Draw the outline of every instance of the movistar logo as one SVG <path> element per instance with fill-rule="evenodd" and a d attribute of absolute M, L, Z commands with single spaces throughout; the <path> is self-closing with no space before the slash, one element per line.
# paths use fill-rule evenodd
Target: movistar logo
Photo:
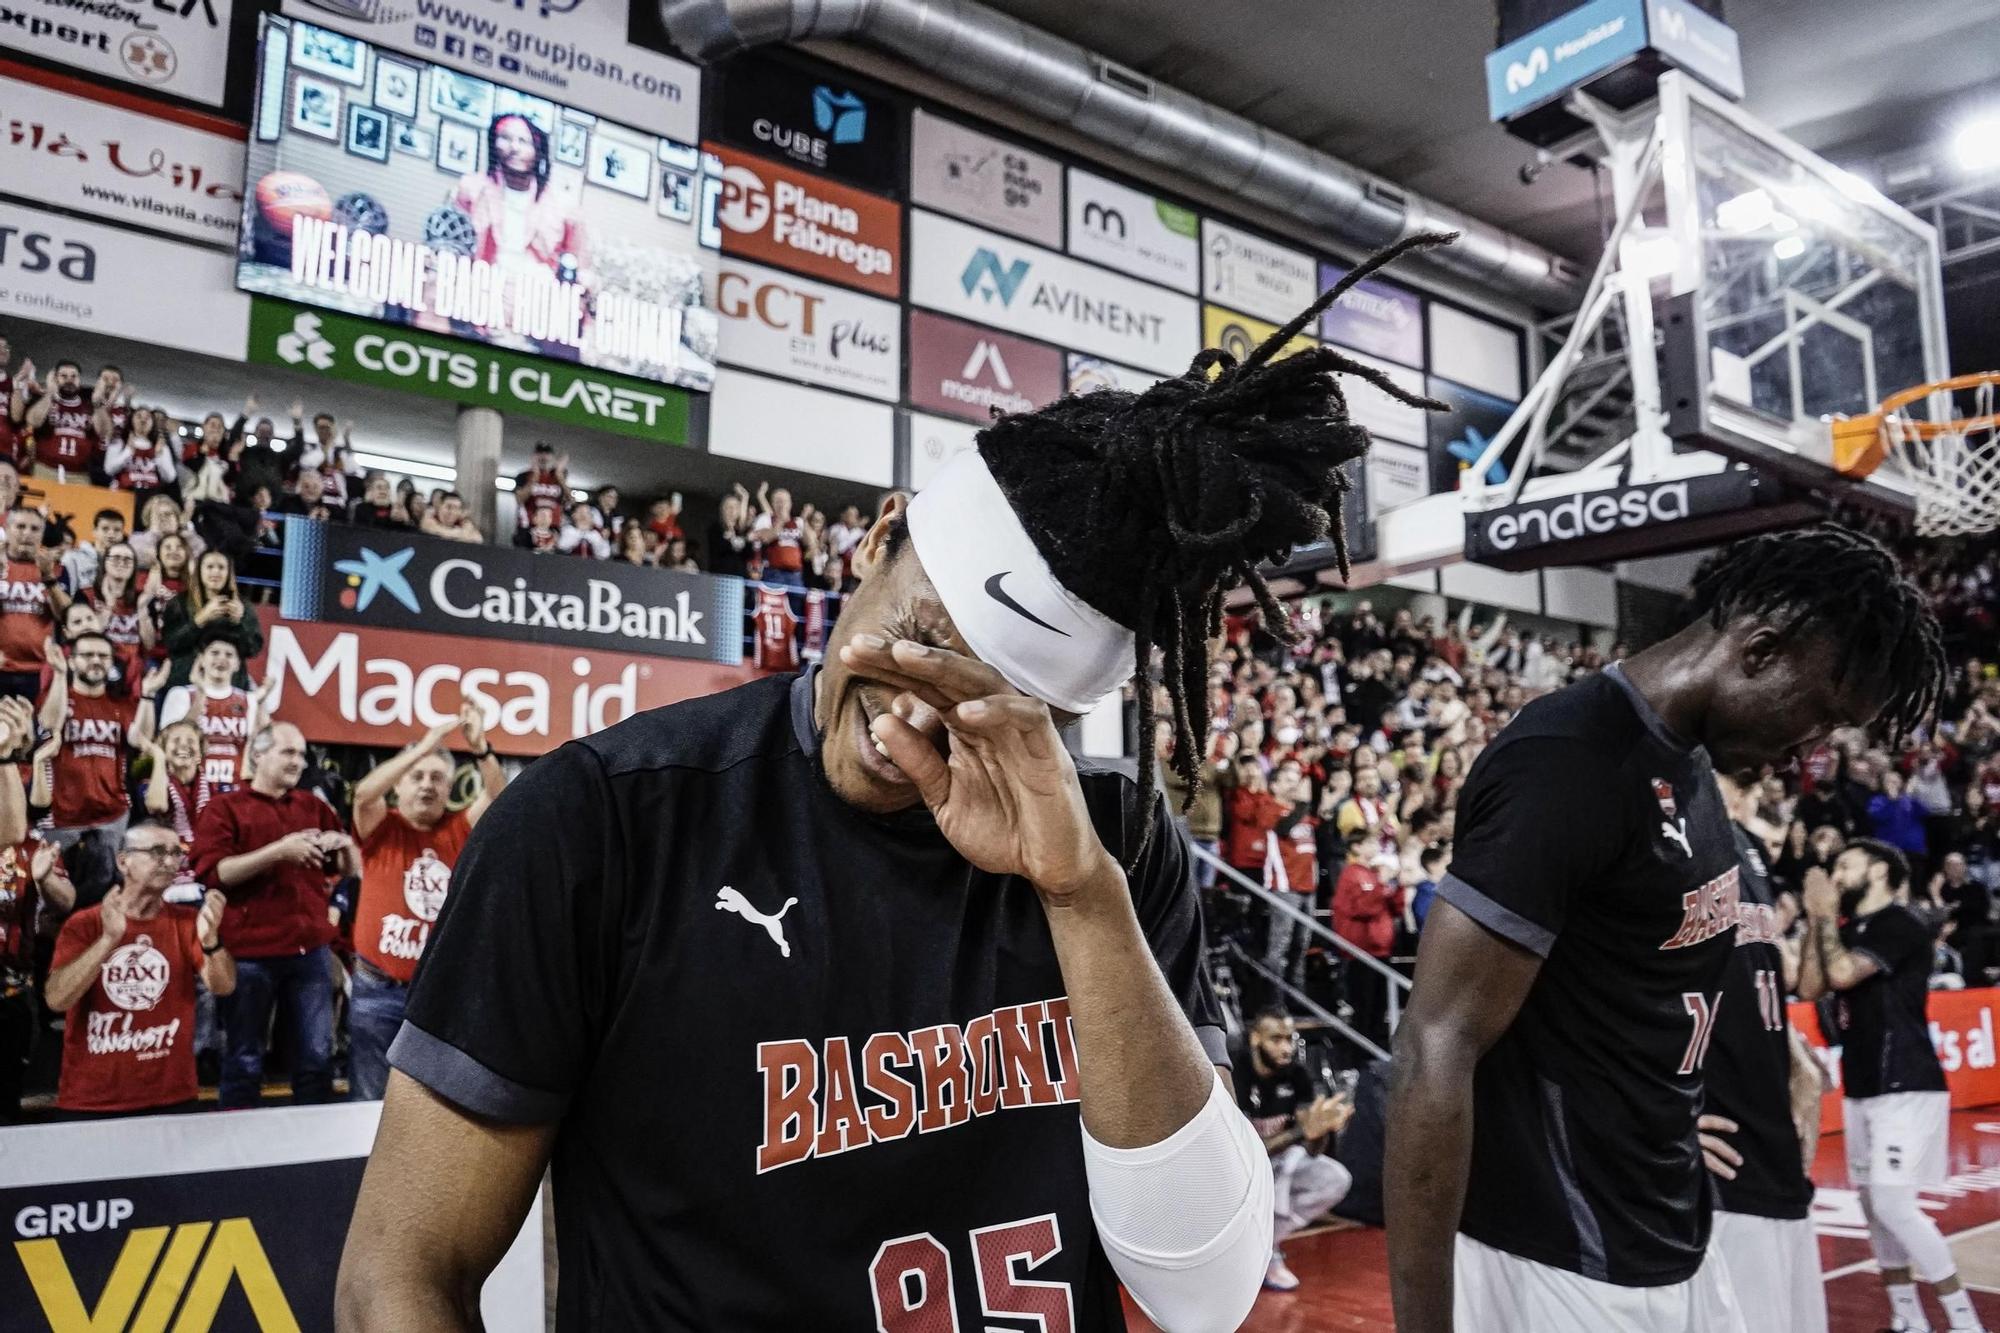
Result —
<path fill-rule="evenodd" d="M 379 592 L 387 593 L 414 614 L 421 611 L 410 584 L 402 571 L 414 557 L 414 548 L 406 548 L 385 557 L 363 546 L 359 558 L 333 562 L 333 569 L 347 576 L 348 588 L 339 595 L 342 606 L 356 612 L 365 612 Z"/>
<path fill-rule="evenodd" d="M 978 295 L 989 303 L 997 295 L 1002 305 L 1009 305 L 1027 276 L 1030 266 L 1026 259 L 1017 259 L 1004 267 L 996 252 L 982 246 L 973 255 L 962 274 L 961 283 L 967 295 Z"/>
<path fill-rule="evenodd" d="M 291 331 L 277 338 L 276 348 L 278 356 L 287 363 L 296 365 L 303 361 L 315 369 L 329 370 L 334 362 L 335 345 L 320 334 L 321 320 L 316 314 L 300 313 L 293 321 Z"/>
<path fill-rule="evenodd" d="M 1511 93 L 1519 93 L 1531 87 L 1543 76 L 1549 72 L 1551 64 L 1547 48 L 1537 45 L 1526 61 L 1509 63 L 1505 77 L 1506 89 Z"/>

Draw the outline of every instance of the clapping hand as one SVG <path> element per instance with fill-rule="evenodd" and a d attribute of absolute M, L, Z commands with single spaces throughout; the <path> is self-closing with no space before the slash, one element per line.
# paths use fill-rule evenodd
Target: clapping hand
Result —
<path fill-rule="evenodd" d="M 206 951 L 220 945 L 219 932 L 227 900 L 219 890 L 210 889 L 205 893 L 197 921 L 198 939 Z"/>
<path fill-rule="evenodd" d="M 458 724 L 469 747 L 476 752 L 488 748 L 485 741 L 485 721 L 483 711 L 476 703 L 467 702 L 462 705 L 458 720 Z"/>
<path fill-rule="evenodd" d="M 304 407 L 302 399 L 295 399 L 291 406 L 291 419 L 296 423 L 303 423 Z"/>
<path fill-rule="evenodd" d="M 1805 872 L 1801 897 L 1804 909 L 1809 917 L 1828 918 L 1837 916 L 1839 907 L 1839 892 L 1828 873 L 1822 868 L 1814 867 Z"/>
<path fill-rule="evenodd" d="M 127 907 L 128 903 L 126 886 L 122 883 L 108 892 L 99 905 L 102 937 L 114 942 L 123 941 L 128 925 Z"/>
<path fill-rule="evenodd" d="M 67 663 L 65 651 L 52 634 L 44 638 L 43 651 L 45 660 L 54 671 L 61 672 L 67 670 Z"/>
<path fill-rule="evenodd" d="M 1352 1115 L 1353 1107 L 1345 1098 L 1324 1094 L 1298 1113 L 1300 1133 L 1309 1140 L 1320 1138 L 1328 1134 L 1337 1133 L 1345 1127 Z"/>
<path fill-rule="evenodd" d="M 141 682 L 141 694 L 147 696 L 155 696 L 166 684 L 171 674 L 172 664 L 170 660 L 163 660 L 144 675 Z"/>
<path fill-rule="evenodd" d="M 10 696 L 0 700 L 0 755 L 11 755 L 32 741 L 34 733 L 34 717 L 32 708 L 26 698 Z"/>

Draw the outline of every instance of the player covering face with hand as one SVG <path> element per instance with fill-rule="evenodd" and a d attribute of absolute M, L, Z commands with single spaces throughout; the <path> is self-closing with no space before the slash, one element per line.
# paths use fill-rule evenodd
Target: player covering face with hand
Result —
<path fill-rule="evenodd" d="M 1145 769 L 1138 781 L 1071 760 L 1056 727 L 1112 696 L 1162 646 L 1183 775 L 1194 786 L 1207 718 L 1206 653 L 1226 587 L 1246 580 L 1283 624 L 1253 566 L 1335 526 L 1346 464 L 1366 449 L 1333 372 L 1389 383 L 1327 348 L 1273 355 L 1376 262 L 1363 265 L 1240 363 L 1216 351 L 1141 395 L 1108 390 L 995 421 L 908 506 L 893 500 L 853 550 L 858 577 L 823 668 L 648 713 L 544 758 L 511 783 L 465 848 L 413 989 L 339 1283 L 345 1329 L 469 1328 L 480 1283 L 512 1239 L 551 1161 L 559 1258 L 558 1327 L 676 1330 L 1123 1328 L 1119 1281 L 1166 1330 L 1234 1329 L 1253 1301 L 1271 1252 L 1271 1168 L 1223 1078 L 1189 855 Z M 1140 689 L 1142 735 L 1152 728 L 1152 689 Z"/>

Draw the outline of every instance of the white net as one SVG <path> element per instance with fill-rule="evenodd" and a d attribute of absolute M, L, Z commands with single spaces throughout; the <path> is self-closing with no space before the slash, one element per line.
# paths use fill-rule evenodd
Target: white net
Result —
<path fill-rule="evenodd" d="M 1917 534 L 1927 537 L 1946 537 L 1988 532 L 2000 526 L 2000 434 L 1995 431 L 1994 404 L 1997 379 L 1988 378 L 1964 391 L 1971 409 L 1962 416 L 1951 394 L 1937 394 L 1928 399 L 1932 420 L 1927 421 L 1900 410 L 1884 414 L 1881 428 L 1892 453 L 1901 460 L 1915 491 Z"/>

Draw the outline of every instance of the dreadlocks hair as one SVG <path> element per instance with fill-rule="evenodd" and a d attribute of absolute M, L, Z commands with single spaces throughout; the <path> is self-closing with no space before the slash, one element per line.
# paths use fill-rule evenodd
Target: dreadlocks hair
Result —
<path fill-rule="evenodd" d="M 1339 469 L 1362 456 L 1370 442 L 1365 428 L 1352 422 L 1336 373 L 1355 376 L 1406 404 L 1445 411 L 1445 404 L 1411 394 L 1385 375 L 1326 346 L 1275 355 L 1353 285 L 1407 253 L 1450 243 L 1457 234 L 1422 233 L 1406 238 L 1364 261 L 1241 360 L 1215 348 L 1199 352 L 1186 372 L 1136 394 L 1113 389 L 1064 398 L 1030 413 L 999 417 L 977 437 L 981 456 L 1037 549 L 1063 587 L 1134 634 L 1140 736 L 1154 735 L 1156 706 L 1151 678 L 1151 654 L 1161 647 L 1176 743 L 1171 763 L 1193 798 L 1203 779 L 1197 740 L 1210 726 L 1206 642 L 1220 633 L 1225 593 L 1248 584 L 1274 633 L 1288 621 L 1256 565 L 1331 535 L 1343 578 L 1349 567 L 1339 504 L 1350 483 Z M 1142 832 L 1134 864 L 1150 843 L 1157 780 L 1153 763 L 1138 765 Z"/>
<path fill-rule="evenodd" d="M 1698 568 L 1693 584 L 1693 610 L 1720 632 L 1731 619 L 1753 615 L 1775 626 L 1782 640 L 1817 631 L 1835 645 L 1833 681 L 1885 685 L 1891 693 L 1878 720 L 1894 742 L 1922 723 L 1944 690 L 1948 669 L 1940 628 L 1918 586 L 1902 573 L 1890 551 L 1874 538 L 1832 522 L 1807 528 L 1760 535 L 1735 542 Z"/>

